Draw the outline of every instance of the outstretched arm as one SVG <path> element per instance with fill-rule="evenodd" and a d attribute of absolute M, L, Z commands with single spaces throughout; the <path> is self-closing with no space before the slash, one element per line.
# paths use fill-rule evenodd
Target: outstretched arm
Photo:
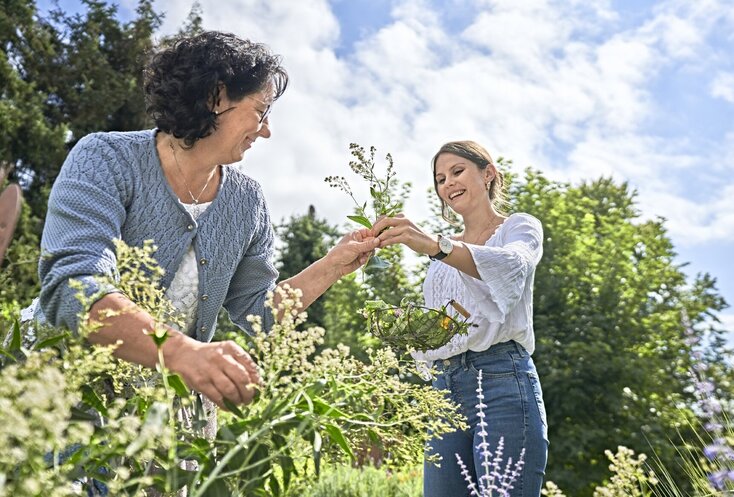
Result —
<path fill-rule="evenodd" d="M 296 275 L 279 283 L 279 286 L 288 285 L 292 288 L 297 288 L 302 291 L 301 308 L 305 309 L 319 297 L 339 279 L 343 276 L 352 272 L 367 262 L 373 250 L 378 246 L 379 240 L 371 235 L 370 230 L 362 229 L 345 235 L 327 254 Z M 275 305 L 277 308 L 278 298 L 277 293 Z"/>
<path fill-rule="evenodd" d="M 394 217 L 384 217 L 377 221 L 371 231 L 378 235 L 380 249 L 395 244 L 402 243 L 417 253 L 430 256 L 436 255 L 439 251 L 438 239 L 436 235 L 426 233 L 400 213 Z M 474 260 L 469 250 L 463 243 L 452 240 L 454 247 L 451 253 L 441 261 L 475 278 L 481 279 Z"/>

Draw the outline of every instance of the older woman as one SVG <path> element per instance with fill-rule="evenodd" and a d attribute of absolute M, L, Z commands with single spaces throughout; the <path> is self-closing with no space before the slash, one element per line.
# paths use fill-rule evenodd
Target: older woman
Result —
<path fill-rule="evenodd" d="M 172 331 L 162 350 L 168 368 L 181 375 L 187 384 L 222 407 L 224 399 L 245 404 L 253 398 L 252 384 L 260 381 L 255 365 L 246 352 L 232 341 L 211 343 L 218 313 L 223 306 L 237 325 L 247 330 L 246 315 L 261 315 L 266 328 L 274 317 L 264 306 L 267 292 L 275 288 L 277 273 L 273 265 L 273 232 L 265 200 L 258 183 L 229 164 L 240 161 L 258 139 L 270 137 L 269 110 L 286 89 L 288 78 L 278 59 L 265 47 L 223 32 L 206 32 L 180 41 L 155 53 L 145 71 L 145 90 L 148 112 L 157 128 L 147 131 L 98 133 L 82 138 L 68 156 L 51 192 L 42 243 L 40 307 L 45 320 L 54 325 L 78 329 L 81 306 L 68 282 L 74 279 L 82 282 L 86 295 L 99 297 L 91 307 L 90 316 L 104 325 L 88 339 L 99 344 L 121 343 L 116 352 L 120 358 L 151 367 L 157 362 L 157 348 L 146 332 L 155 326 L 152 317 L 135 305 L 114 286 L 101 287 L 94 276 L 115 273 L 116 261 L 113 239 L 118 238 L 135 247 L 152 238 L 157 246 L 156 259 L 166 273 L 161 284 L 185 317 L 184 329 Z M 364 231 L 345 236 L 326 256 L 284 283 L 303 291 L 302 305 L 306 307 L 341 277 L 359 267 L 378 242 Z M 108 318 L 107 310 L 127 312 Z"/>

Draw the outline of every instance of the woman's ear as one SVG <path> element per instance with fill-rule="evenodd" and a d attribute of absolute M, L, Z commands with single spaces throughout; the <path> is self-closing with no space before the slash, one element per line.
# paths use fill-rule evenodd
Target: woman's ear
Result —
<path fill-rule="evenodd" d="M 218 82 L 216 90 L 211 97 L 209 104 L 213 112 L 217 113 L 224 109 L 229 107 L 228 102 L 228 98 L 226 86 L 223 82 Z"/>
<path fill-rule="evenodd" d="M 489 183 L 489 182 L 493 181 L 496 176 L 496 170 L 493 164 L 488 164 L 484 171 L 485 179 L 485 183 Z"/>

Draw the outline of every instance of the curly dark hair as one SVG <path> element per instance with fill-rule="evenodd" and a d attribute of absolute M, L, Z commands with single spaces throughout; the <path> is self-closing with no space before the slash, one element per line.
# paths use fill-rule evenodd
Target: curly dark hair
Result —
<path fill-rule="evenodd" d="M 212 109 L 219 101 L 220 88 L 223 83 L 230 100 L 238 101 L 248 95 L 262 90 L 272 83 L 276 100 L 287 88 L 288 75 L 280 63 L 282 57 L 272 54 L 268 46 L 240 38 L 233 34 L 215 31 L 207 31 L 195 36 L 180 38 L 153 53 L 144 71 L 144 88 L 147 112 L 159 129 L 183 141 L 186 147 L 191 147 L 198 140 L 210 135 L 216 129 L 218 117 Z"/>

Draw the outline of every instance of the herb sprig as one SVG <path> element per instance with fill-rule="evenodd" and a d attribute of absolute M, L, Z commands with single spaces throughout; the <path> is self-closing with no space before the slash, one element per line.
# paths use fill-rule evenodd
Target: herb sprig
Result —
<path fill-rule="evenodd" d="M 372 217 L 368 212 L 368 201 L 360 203 L 355 196 L 348 182 L 344 176 L 329 176 L 324 179 L 332 188 L 336 188 L 348 194 L 356 206 L 356 215 L 347 215 L 347 218 L 369 229 L 373 228 L 373 222 L 371 218 L 376 220 L 383 216 L 395 216 L 400 210 L 402 206 L 402 200 L 393 198 L 391 188 L 391 180 L 395 178 L 394 162 L 390 153 L 386 154 L 387 167 L 385 177 L 380 177 L 376 172 L 375 154 L 377 149 L 371 145 L 368 155 L 365 148 L 355 143 L 351 143 L 349 147 L 353 159 L 349 163 L 351 170 L 368 182 L 373 212 Z M 383 269 L 390 267 L 390 263 L 377 256 L 372 256 L 366 265 L 365 270 Z"/>

